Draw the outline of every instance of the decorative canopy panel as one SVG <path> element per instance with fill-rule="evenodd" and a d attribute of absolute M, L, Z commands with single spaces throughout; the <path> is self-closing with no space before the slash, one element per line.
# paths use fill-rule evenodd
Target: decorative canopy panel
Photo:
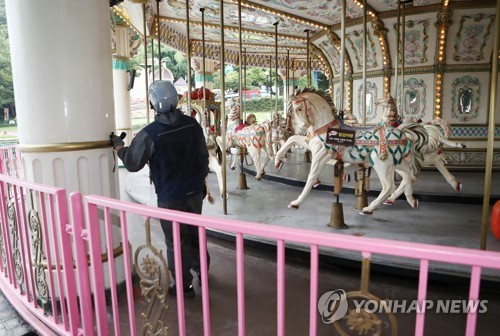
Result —
<path fill-rule="evenodd" d="M 306 66 L 307 46 L 307 30 L 311 44 L 309 51 L 312 58 L 311 68 L 325 72 L 332 71 L 335 77 L 339 74 L 341 8 L 343 0 L 240 0 L 242 17 L 241 35 L 242 47 L 246 53 L 248 66 L 260 66 L 274 64 L 276 40 L 278 47 L 278 66 L 284 65 L 287 53 L 299 64 Z M 491 60 L 495 0 L 475 1 L 442 0 L 414 0 L 399 10 L 405 13 L 405 26 L 404 65 L 407 69 L 429 67 L 450 64 L 488 64 Z M 205 43 L 206 57 L 217 60 L 220 52 L 220 2 L 211 0 L 163 0 L 159 2 L 160 35 L 163 42 L 182 51 L 187 52 L 186 2 L 189 4 L 189 28 L 193 55 L 202 56 L 202 39 Z M 397 51 L 396 38 L 396 0 L 367 0 L 367 70 L 374 75 L 388 74 L 395 67 Z M 346 32 L 345 39 L 346 53 L 345 66 L 352 75 L 359 75 L 363 70 L 363 0 L 346 0 Z M 238 0 L 224 0 L 224 40 L 227 63 L 237 63 L 239 59 L 239 23 Z M 158 31 L 156 21 L 158 17 L 156 0 L 150 0 L 146 5 L 146 17 L 149 36 L 157 37 Z M 141 6 L 126 2 L 126 8 L 136 29 L 142 32 L 142 27 L 136 24 L 137 8 Z M 202 33 L 202 12 L 204 8 L 204 37 Z M 445 38 L 441 42 L 440 35 L 444 28 Z M 313 54 L 312 45 L 318 48 Z M 277 36 L 274 28 L 277 21 Z"/>

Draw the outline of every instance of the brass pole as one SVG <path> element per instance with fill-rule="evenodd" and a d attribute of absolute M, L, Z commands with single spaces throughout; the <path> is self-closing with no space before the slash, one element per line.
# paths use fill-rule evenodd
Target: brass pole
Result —
<path fill-rule="evenodd" d="M 278 99 L 279 95 L 278 76 L 278 28 L 279 20 L 272 24 L 275 26 L 275 66 L 276 86 L 276 93 L 275 98 L 276 96 L 275 105 L 275 114 L 278 115 Z"/>
<path fill-rule="evenodd" d="M 362 262 L 361 286 L 360 291 L 365 294 L 369 293 L 370 273 L 370 257 L 363 257 Z"/>
<path fill-rule="evenodd" d="M 241 35 L 242 23 L 241 0 L 238 0 L 238 23 L 239 37 L 238 48 L 239 46 L 238 55 L 238 77 L 239 99 L 240 113 L 239 117 L 241 120 L 242 116 L 246 121 L 246 117 L 243 117 L 242 113 L 243 99 L 243 80 L 242 76 L 243 72 L 242 65 L 242 33 Z M 246 177 L 243 170 L 246 153 L 246 147 L 242 146 L 240 148 L 240 167 L 241 169 L 239 178 L 238 189 L 244 190 L 249 189 L 247 184 Z"/>
<path fill-rule="evenodd" d="M 398 111 L 400 118 L 404 118 L 404 105 L 405 95 L 404 88 L 405 66 L 405 51 L 406 39 L 405 35 L 406 21 L 406 3 L 402 3 L 402 25 L 401 48 L 401 83 L 400 100 L 401 100 L 400 104 L 400 108 Z"/>
<path fill-rule="evenodd" d="M 207 121 L 210 121 L 210 116 L 207 112 L 206 109 L 206 94 L 205 96 L 206 88 L 206 68 L 205 47 L 205 33 L 204 18 L 204 14 L 205 8 L 200 8 L 200 10 L 202 14 L 202 61 L 203 84 L 203 113 L 207 113 L 207 117 Z"/>
<path fill-rule="evenodd" d="M 146 91 L 145 89 L 146 95 L 145 99 L 146 105 L 146 110 L 147 124 L 151 123 L 150 122 L 149 100 L 149 95 L 148 93 L 149 89 L 148 76 L 147 45 L 147 36 L 146 15 L 146 5 L 144 4 L 142 5 L 143 13 L 143 27 L 144 45 L 145 67 L 145 81 Z"/>
<path fill-rule="evenodd" d="M 187 110 L 190 116 L 191 112 L 191 92 L 192 88 L 191 73 L 191 46 L 190 31 L 190 27 L 189 4 L 189 0 L 186 0 L 186 28 L 187 50 L 187 73 L 188 81 L 187 79 L 188 87 L 188 92 L 187 99 L 188 103 Z"/>
<path fill-rule="evenodd" d="M 363 115 L 362 126 L 365 127 L 366 125 L 366 92 L 367 92 L 366 88 L 367 82 L 366 73 L 367 63 L 366 65 L 367 59 L 366 55 L 367 49 L 367 19 L 366 0 L 363 0 L 363 42 L 362 46 L 363 52 L 363 71 L 362 75 L 363 79 L 363 87 L 362 94 L 363 92 L 362 103 L 362 107 Z"/>
<path fill-rule="evenodd" d="M 289 100 L 290 98 L 290 49 L 287 49 L 286 52 L 286 70 L 285 74 L 286 78 L 286 93 L 285 100 Z M 287 112 L 285 108 L 285 118 L 288 111 Z"/>
<path fill-rule="evenodd" d="M 243 60 L 244 68 L 243 66 L 244 75 L 243 73 L 244 83 L 244 88 L 245 92 L 247 88 L 247 81 L 246 72 L 247 68 L 246 65 L 247 61 L 246 59 L 247 55 L 246 52 L 246 48 L 244 48 L 243 51 Z M 245 94 L 243 103 L 244 103 L 243 107 L 244 117 L 246 120 L 246 109 L 247 97 Z"/>
<path fill-rule="evenodd" d="M 400 36 L 400 24 L 401 26 L 400 19 L 400 6 L 401 8 L 400 0 L 397 0 L 397 13 L 396 34 L 396 40 L 397 38 L 396 47 L 395 70 L 395 96 L 398 108 L 398 112 L 399 110 L 400 100 L 398 95 L 399 89 L 399 85 L 398 78 L 400 62 L 399 58 L 400 54 L 401 37 Z"/>
<path fill-rule="evenodd" d="M 345 27 L 346 5 L 346 0 L 342 0 L 341 15 L 341 39 L 340 62 L 339 67 L 340 65 L 340 103 L 339 110 L 344 112 L 344 97 L 345 65 L 344 67 L 345 61 Z"/>
<path fill-rule="evenodd" d="M 238 0 L 238 36 L 239 34 L 238 43 L 238 86 L 239 94 L 240 116 L 240 120 L 242 117 L 245 121 L 246 120 L 246 116 L 242 115 L 243 99 L 243 84 L 242 86 L 243 81 L 242 60 L 242 53 L 243 55 L 242 48 L 242 9 L 241 0 Z"/>
<path fill-rule="evenodd" d="M 227 146 L 226 143 L 226 122 L 225 99 L 225 93 L 224 70 L 225 47 L 224 44 L 224 0 L 219 0 L 220 12 L 220 54 L 220 70 L 221 92 L 221 122 L 222 152 L 222 165 L 223 187 L 222 193 L 223 197 L 223 210 L 225 215 L 227 215 L 227 197 L 226 193 L 227 187 L 226 174 L 227 172 L 225 151 Z"/>
<path fill-rule="evenodd" d="M 151 61 L 152 69 L 152 82 L 156 81 L 155 80 L 155 73 L 154 56 L 154 41 L 152 36 L 151 38 L 151 47 L 152 63 Z"/>
<path fill-rule="evenodd" d="M 306 34 L 306 41 L 307 39 L 306 46 L 306 64 L 307 82 L 307 86 L 310 87 L 311 87 L 311 82 L 310 63 L 310 38 L 309 33 L 310 33 L 309 29 L 307 29 L 305 30 Z"/>
<path fill-rule="evenodd" d="M 486 250 L 487 234 L 487 229 L 490 207 L 489 205 L 490 201 L 492 172 L 494 144 L 495 121 L 496 105 L 496 100 L 498 77 L 498 66 L 500 41 L 500 20 L 495 20 L 495 35 L 492 58 L 492 70 L 490 90 L 489 112 L 488 125 L 488 134 L 486 160 L 484 192 L 482 214 L 481 238 L 480 247 L 482 250 Z M 500 0 L 497 0 L 496 13 L 496 17 L 500 19 Z"/>
<path fill-rule="evenodd" d="M 273 56 L 269 55 L 269 91 L 269 107 L 271 110 L 272 106 L 272 57 Z M 272 119 L 272 114 L 271 112 L 271 118 L 269 119 Z"/>
<path fill-rule="evenodd" d="M 159 80 L 162 80 L 162 75 L 161 56 L 161 50 L 160 31 L 160 1 L 162 0 L 157 0 L 157 28 L 158 46 L 158 50 L 159 70 Z"/>

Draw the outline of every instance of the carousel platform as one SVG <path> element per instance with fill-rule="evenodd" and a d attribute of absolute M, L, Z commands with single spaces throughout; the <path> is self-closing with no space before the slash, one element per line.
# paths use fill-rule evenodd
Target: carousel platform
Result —
<path fill-rule="evenodd" d="M 347 183 L 340 200 L 343 204 L 344 219 L 349 228 L 338 231 L 328 226 L 334 199 L 331 185 L 327 181 L 333 181 L 333 167 L 326 167 L 320 176 L 322 187 L 312 191 L 298 210 L 287 208 L 288 203 L 297 198 L 301 191 L 309 169 L 309 164 L 303 162 L 303 152 L 295 151 L 289 154 L 281 171 L 277 172 L 271 163 L 266 167 L 266 178 L 259 182 L 253 179 L 253 173 L 246 168 L 248 190 L 238 190 L 239 170 L 227 170 L 227 215 L 223 215 L 223 202 L 218 196 L 214 205 L 206 203 L 203 209 L 203 215 L 229 218 L 281 226 L 309 229 L 324 232 L 333 232 L 343 234 L 478 249 L 480 244 L 481 221 L 484 173 L 461 172 L 453 174 L 463 183 L 463 191 L 457 194 L 437 171 L 423 171 L 419 182 L 415 183 L 415 194 L 420 198 L 419 209 L 412 209 L 404 199 L 398 200 L 391 206 L 381 206 L 370 216 L 361 215 L 354 208 L 357 199 L 352 195 L 353 181 Z M 149 182 L 147 168 L 139 172 L 125 174 L 123 182 L 126 194 L 139 203 L 156 206 L 156 197 L 153 186 Z M 419 265 L 417 261 L 381 256 L 373 256 L 373 268 L 386 272 L 407 273 L 411 276 L 417 274 Z M 444 264 L 432 264 L 432 276 L 437 278 L 450 277 L 458 281 L 468 281 L 470 269 Z M 323 249 L 319 252 L 331 263 L 337 265 L 359 265 L 360 256 L 356 253 Z M 492 203 L 500 197 L 500 173 L 494 173 L 492 184 Z M 500 251 L 500 241 L 495 238 L 488 228 L 487 250 Z M 264 249 L 276 243 L 253 237 L 247 237 L 248 242 Z M 208 177 L 210 191 L 215 196 L 219 195 L 216 175 L 212 172 Z M 500 282 L 500 273 L 484 269 L 485 281 Z M 308 253 L 304 246 L 287 244 L 290 253 L 298 255 Z M 230 240 L 234 238 L 225 233 L 211 232 L 213 236 Z M 371 189 L 377 194 L 378 181 L 375 175 L 371 179 Z M 369 203 L 373 198 L 370 193 L 368 199 Z M 348 167 L 346 173 L 350 172 Z"/>

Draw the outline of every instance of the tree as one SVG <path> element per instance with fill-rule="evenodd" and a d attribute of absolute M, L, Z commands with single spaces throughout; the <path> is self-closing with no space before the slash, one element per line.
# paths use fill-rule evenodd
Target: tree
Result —
<path fill-rule="evenodd" d="M 13 85 L 9 43 L 7 26 L 5 5 L 4 0 L 0 0 L 0 105 L 5 106 L 10 105 L 14 103 L 14 92 Z"/>
<path fill-rule="evenodd" d="M 174 76 L 174 81 L 182 77 L 187 80 L 187 57 L 182 53 L 162 44 L 161 43 L 160 53 L 162 62 L 165 62 L 165 66 L 171 71 Z M 131 69 L 136 69 L 140 66 L 144 64 L 144 47 L 143 45 L 139 47 L 136 57 L 131 60 Z M 151 62 L 151 43 L 147 43 L 148 62 Z M 158 45 L 156 41 L 153 48 L 154 50 L 154 56 L 157 60 L 158 56 Z M 192 71 L 192 80 L 194 84 L 194 71 Z"/>

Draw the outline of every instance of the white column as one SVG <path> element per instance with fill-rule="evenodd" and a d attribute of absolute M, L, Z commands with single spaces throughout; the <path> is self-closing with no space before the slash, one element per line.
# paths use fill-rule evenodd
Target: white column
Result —
<path fill-rule="evenodd" d="M 24 157 L 26 178 L 31 181 L 66 188 L 68 192 L 79 191 L 85 194 L 93 193 L 114 197 L 118 196 L 118 175 L 112 172 L 114 162 L 113 153 L 109 143 L 109 133 L 115 129 L 113 95 L 109 3 L 101 0 L 80 1 L 50 0 L 40 1 L 18 0 L 6 0 L 15 96 L 18 118 L 19 147 Z"/>
<path fill-rule="evenodd" d="M 6 0 L 6 6 L 11 52 L 13 78 L 18 121 L 19 146 L 24 162 L 25 177 L 29 181 L 65 188 L 68 193 L 78 191 L 84 194 L 97 194 L 119 199 L 118 173 L 113 171 L 115 161 L 109 138 L 110 132 L 115 130 L 115 114 L 114 110 L 111 47 L 111 34 L 108 2 L 99 0 L 74 1 L 56 0 L 33 1 L 29 0 Z M 123 281 L 123 270 L 117 269 L 119 282 Z M 116 248 L 120 242 L 118 233 L 114 232 L 117 244 Z"/>
<path fill-rule="evenodd" d="M 125 141 L 126 145 L 130 144 L 132 137 L 131 109 L 130 106 L 130 91 L 128 91 L 130 62 L 130 48 L 129 27 L 123 24 L 117 23 L 115 29 L 116 52 L 114 53 L 112 62 L 113 66 L 113 78 L 114 96 L 115 108 L 116 134 L 121 134 L 121 132 L 125 132 L 127 136 L 124 141 Z"/>

